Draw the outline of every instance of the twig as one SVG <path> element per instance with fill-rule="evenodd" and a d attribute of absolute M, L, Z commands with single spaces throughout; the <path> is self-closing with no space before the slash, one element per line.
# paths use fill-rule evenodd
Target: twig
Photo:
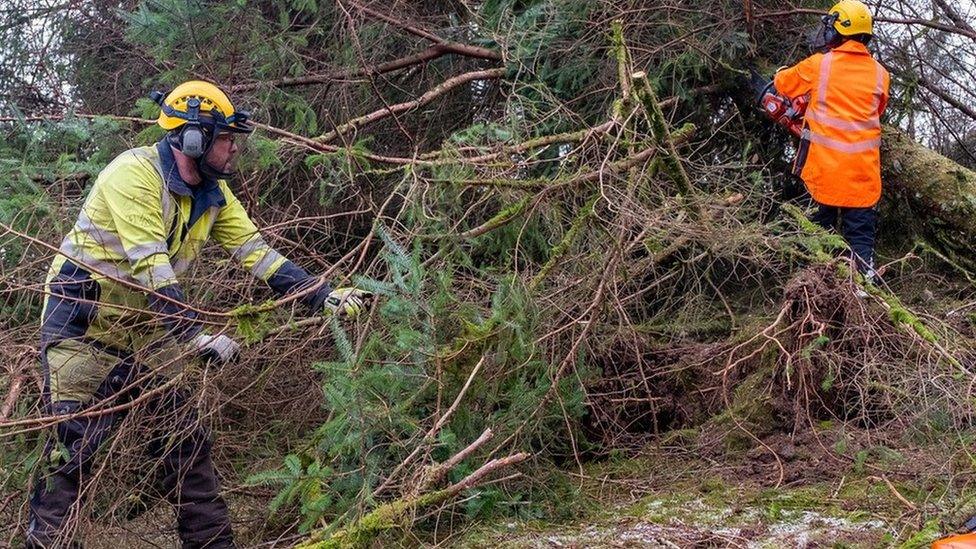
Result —
<path fill-rule="evenodd" d="M 367 546 L 380 532 L 399 526 L 419 509 L 442 503 L 455 497 L 463 491 L 480 486 L 486 477 L 499 470 L 521 463 L 531 457 L 530 453 L 523 452 L 491 460 L 460 481 L 436 492 L 410 497 L 383 504 L 350 525 L 335 532 L 325 540 L 320 540 L 320 534 L 313 534 L 309 541 L 298 546 L 307 549 L 325 549 Z"/>
<path fill-rule="evenodd" d="M 382 484 L 374 490 L 372 494 L 374 498 L 384 492 L 398 475 L 404 469 L 410 464 L 423 449 L 433 442 L 434 438 L 456 409 L 464 395 L 467 391 L 476 375 L 485 361 L 484 355 L 476 365 L 469 376 L 466 382 L 450 407 L 441 418 L 437 420 L 424 436 L 421 443 L 399 464 L 393 470 Z M 483 438 L 487 434 L 490 439 L 491 431 L 489 428 L 482 436 Z M 477 440 L 481 441 L 481 437 Z"/>
<path fill-rule="evenodd" d="M 9 388 L 2 407 L 0 410 L 0 422 L 3 422 L 7 420 L 17 401 L 24 382 L 24 376 L 19 374 L 11 376 Z"/>
<path fill-rule="evenodd" d="M 442 479 L 444 475 L 470 456 L 485 443 L 493 438 L 494 434 L 493 430 L 488 428 L 473 442 L 443 463 L 430 468 L 425 480 L 421 485 L 421 491 L 430 487 L 436 484 Z"/>
<path fill-rule="evenodd" d="M 540 270 L 532 279 L 528 285 L 530 291 L 535 290 L 546 278 L 552 270 L 569 250 L 586 223 L 594 213 L 595 206 L 602 194 L 596 192 L 579 211 L 568 229 L 559 243 L 550 250 L 549 258 Z"/>
<path fill-rule="evenodd" d="M 366 76 L 384 74 L 431 61 L 454 52 L 442 45 L 433 45 L 418 53 L 393 60 L 373 66 L 363 67 L 351 70 L 345 69 L 298 77 L 288 77 L 275 80 L 254 82 L 230 86 L 227 91 L 234 92 L 241 92 L 250 91 L 264 87 L 271 87 L 280 88 L 320 84 Z"/>
<path fill-rule="evenodd" d="M 755 18 L 752 0 L 743 0 L 747 31 L 750 41 L 755 43 Z"/>
<path fill-rule="evenodd" d="M 903 496 L 891 482 L 883 473 L 880 477 L 876 476 L 868 477 L 872 479 L 883 481 L 895 497 L 911 511 L 917 511 L 917 506 Z"/>
<path fill-rule="evenodd" d="M 925 19 L 917 18 L 896 18 L 880 16 L 875 18 L 876 22 L 906 25 L 917 25 L 968 37 L 976 40 L 976 31 L 970 30 Z M 755 19 L 772 19 L 797 15 L 823 15 L 823 10 L 802 8 L 793 9 L 755 14 Z M 743 16 L 738 19 L 745 19 Z"/>
<path fill-rule="evenodd" d="M 949 3 L 944 0 L 933 0 L 933 3 L 939 7 L 953 23 L 958 28 L 963 31 L 976 35 L 976 31 Z"/>
<path fill-rule="evenodd" d="M 451 52 L 470 57 L 496 61 L 501 61 L 504 57 L 498 52 L 485 48 L 449 41 L 415 25 L 403 21 L 363 5 L 353 0 L 345 0 L 356 9 L 373 17 L 381 20 L 416 36 L 426 39 Z"/>
<path fill-rule="evenodd" d="M 488 80 L 501 78 L 506 72 L 506 68 L 497 68 L 470 72 L 459 75 L 446 80 L 414 100 L 392 105 L 346 122 L 327 133 L 312 139 L 319 143 L 328 143 L 349 132 L 392 115 L 422 106 L 453 89 L 464 84 L 479 80 Z"/>
<path fill-rule="evenodd" d="M 640 71 L 632 75 L 636 94 L 648 117 L 656 140 L 664 149 L 666 153 L 665 160 L 669 173 L 684 197 L 689 198 L 696 194 L 695 190 L 678 154 L 675 141 L 672 136 L 663 112 L 645 72 Z M 699 215 L 701 211 L 691 210 Z"/>
<path fill-rule="evenodd" d="M 436 435 L 456 410 L 458 406 L 470 387 L 472 382 L 484 363 L 486 357 L 482 356 L 475 366 L 450 407 L 425 436 L 425 441 L 431 442 Z"/>

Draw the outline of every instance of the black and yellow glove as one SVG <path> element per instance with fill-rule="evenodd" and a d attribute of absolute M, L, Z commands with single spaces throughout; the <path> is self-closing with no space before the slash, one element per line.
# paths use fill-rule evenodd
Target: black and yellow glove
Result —
<path fill-rule="evenodd" d="M 372 293 L 361 289 L 348 287 L 346 288 L 339 288 L 330 292 L 324 303 L 325 311 L 342 317 L 355 318 L 365 310 L 368 303 L 373 297 Z"/>

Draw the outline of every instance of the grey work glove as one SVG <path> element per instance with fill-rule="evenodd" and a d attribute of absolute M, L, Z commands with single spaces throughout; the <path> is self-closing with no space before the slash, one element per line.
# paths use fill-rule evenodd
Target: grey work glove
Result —
<path fill-rule="evenodd" d="M 201 332 L 192 339 L 190 344 L 204 360 L 212 360 L 222 364 L 230 362 L 236 357 L 240 350 L 240 345 L 231 338 L 223 334 L 215 335 L 206 334 Z"/>
<path fill-rule="evenodd" d="M 326 311 L 341 317 L 355 318 L 365 310 L 367 303 L 374 295 L 368 291 L 347 287 L 333 290 L 325 300 L 324 307 Z"/>

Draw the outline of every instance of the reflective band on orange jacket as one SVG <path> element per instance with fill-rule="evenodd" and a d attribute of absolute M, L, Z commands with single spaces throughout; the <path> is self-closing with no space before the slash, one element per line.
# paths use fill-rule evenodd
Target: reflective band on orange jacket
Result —
<path fill-rule="evenodd" d="M 794 66 L 780 71 L 773 78 L 778 92 L 791 98 L 810 94 L 810 105 L 805 116 L 806 124 L 804 135 L 811 143 L 801 176 L 814 200 L 827 206 L 850 207 L 872 207 L 879 201 L 881 192 L 880 158 L 881 128 L 880 118 L 887 104 L 890 77 L 886 69 L 873 59 L 865 46 L 858 41 L 851 40 L 825 54 L 816 53 Z"/>

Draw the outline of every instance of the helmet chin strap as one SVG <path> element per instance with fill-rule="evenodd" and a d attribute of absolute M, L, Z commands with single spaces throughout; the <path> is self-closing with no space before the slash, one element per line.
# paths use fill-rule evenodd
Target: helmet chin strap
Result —
<path fill-rule="evenodd" d="M 208 162 L 206 161 L 205 157 L 202 157 L 196 161 L 198 170 L 204 178 L 210 180 L 225 179 L 229 179 L 234 176 L 234 172 L 224 172 L 213 166 Z"/>
<path fill-rule="evenodd" d="M 235 175 L 234 172 L 225 172 L 220 170 L 216 167 L 206 161 L 205 157 L 202 157 L 196 161 L 197 169 L 205 179 L 215 181 L 219 179 L 230 179 Z"/>

